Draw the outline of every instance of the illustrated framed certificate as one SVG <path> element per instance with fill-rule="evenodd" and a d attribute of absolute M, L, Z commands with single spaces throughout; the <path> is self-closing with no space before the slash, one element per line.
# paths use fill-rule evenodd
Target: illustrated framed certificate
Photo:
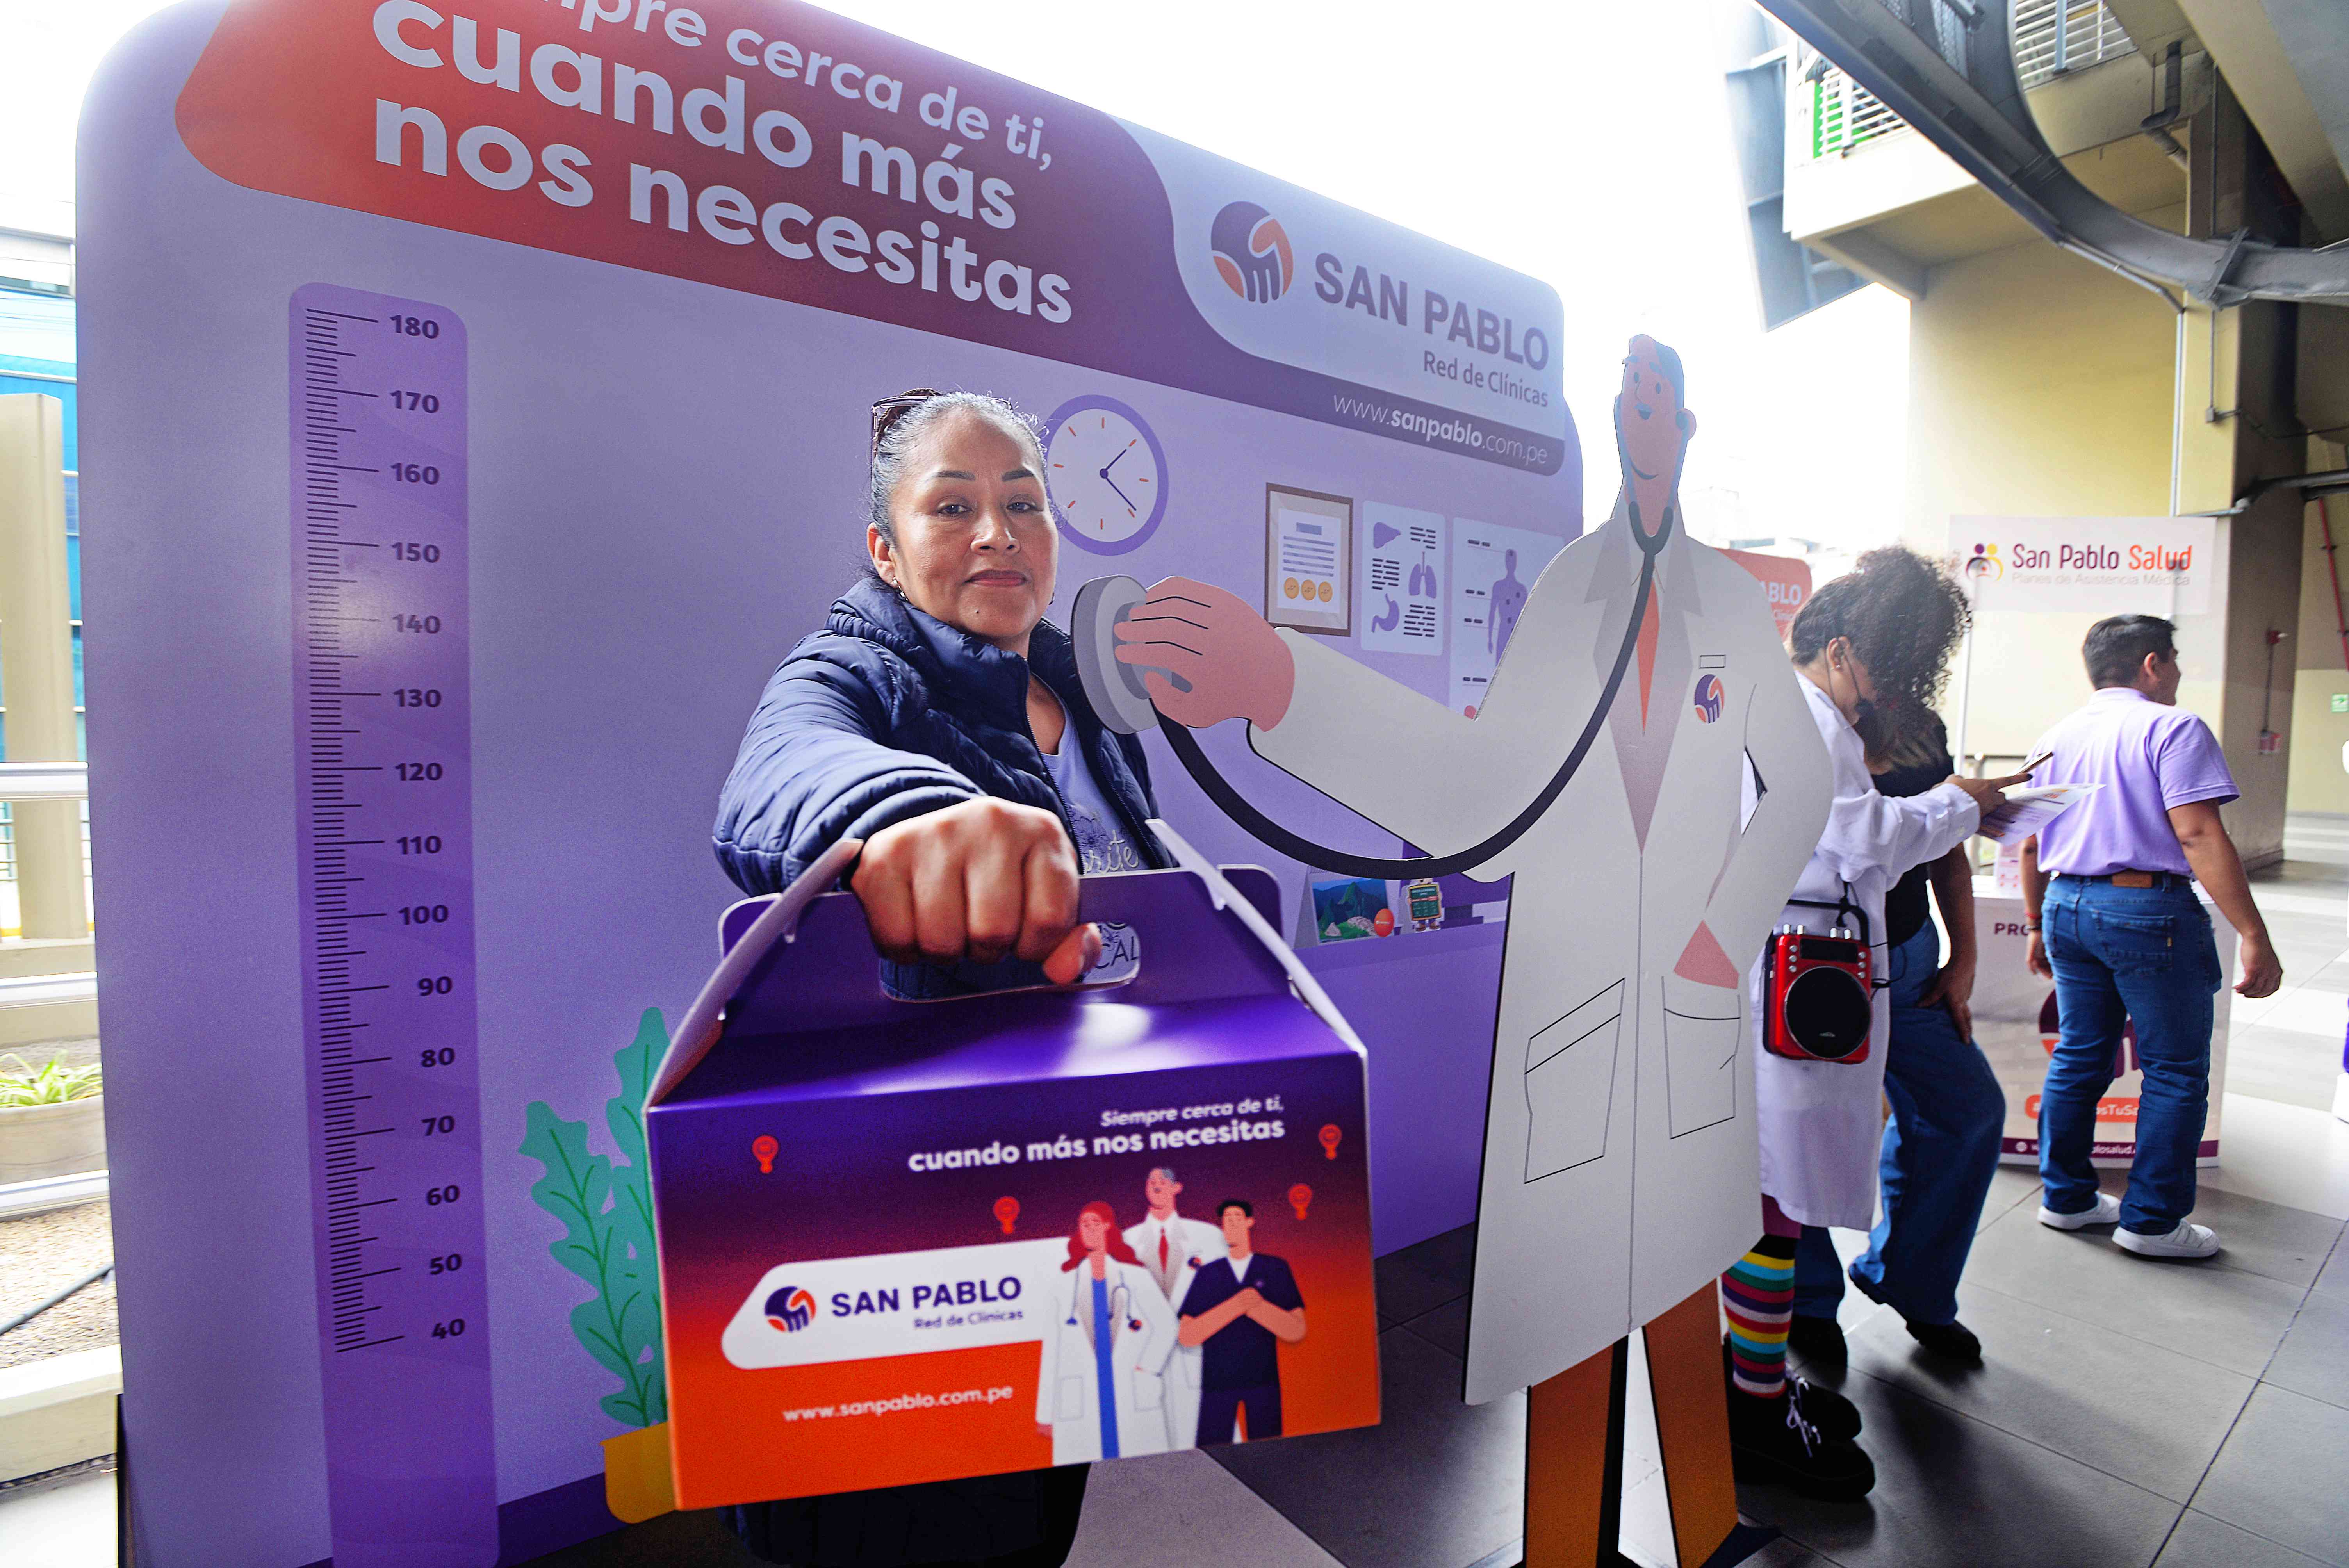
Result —
<path fill-rule="evenodd" d="M 1352 546 L 1354 507 L 1352 499 L 1268 484 L 1267 496 L 1266 617 L 1271 624 L 1321 634 L 1346 636 L 1352 632 Z"/>

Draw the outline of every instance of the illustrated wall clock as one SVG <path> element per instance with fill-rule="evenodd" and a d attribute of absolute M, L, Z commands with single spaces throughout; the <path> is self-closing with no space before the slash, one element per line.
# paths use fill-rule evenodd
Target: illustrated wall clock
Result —
<path fill-rule="evenodd" d="M 1070 400 L 1052 413 L 1046 432 L 1047 488 L 1065 537 L 1083 549 L 1103 554 L 1122 554 L 1138 547 L 1154 532 L 1165 512 L 1168 488 L 1165 454 L 1156 434 L 1133 407 L 1106 396 L 1088 395 Z"/>

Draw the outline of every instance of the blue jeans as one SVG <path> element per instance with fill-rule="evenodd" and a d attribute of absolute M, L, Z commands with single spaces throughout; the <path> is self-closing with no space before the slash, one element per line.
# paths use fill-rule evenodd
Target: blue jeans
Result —
<path fill-rule="evenodd" d="M 2004 1116 L 2002 1091 L 1978 1047 L 1960 1034 L 1946 1006 L 1918 1005 L 1940 965 L 1940 934 L 1930 923 L 1889 955 L 1890 1027 L 1885 1089 L 1891 1109 L 1879 1153 L 1884 1214 L 1874 1228 L 1868 1251 L 1852 1265 L 1852 1278 L 1868 1296 L 1893 1306 L 1908 1321 L 1940 1326 L 1957 1318 L 1956 1292 L 1997 1161 Z M 1832 1317 L 1844 1291 L 1844 1274 L 1826 1229 L 1806 1226 L 1797 1247 L 1795 1313 Z"/>
<path fill-rule="evenodd" d="M 2098 1185 L 2091 1162 L 2097 1104 L 2116 1075 L 2126 1026 L 2133 1026 L 2135 1056 L 2143 1075 L 2136 1127 L 2136 1151 L 2120 1215 L 2121 1227 L 2144 1234 L 2166 1234 L 2193 1210 L 2196 1199 L 2196 1161 L 2207 1113 L 2214 996 L 2223 980 L 2209 918 L 2189 884 L 2139 890 L 2060 875 L 2051 882 L 2043 909 L 2043 940 L 2055 976 L 2061 1036 L 2049 1064 L 2039 1111 L 2040 1159 L 2044 1206 L 2063 1214 L 2085 1212 L 2095 1204 Z"/>

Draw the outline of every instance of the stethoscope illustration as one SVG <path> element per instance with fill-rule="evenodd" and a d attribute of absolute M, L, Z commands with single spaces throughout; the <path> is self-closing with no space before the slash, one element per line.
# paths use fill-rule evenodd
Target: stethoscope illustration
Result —
<path fill-rule="evenodd" d="M 1129 1316 L 1132 1305 L 1131 1288 L 1121 1284 L 1112 1286 L 1109 1294 L 1107 1316 L 1113 1326 L 1122 1319 L 1129 1332 L 1141 1333 L 1144 1326 L 1139 1318 Z M 1081 1327 L 1078 1315 L 1078 1298 L 1081 1294 L 1081 1282 L 1090 1276 L 1080 1269 L 1071 1285 L 1069 1313 L 1063 1326 Z"/>
<path fill-rule="evenodd" d="M 1605 686 L 1573 746 L 1546 785 L 1516 818 L 1480 843 L 1448 855 L 1394 858 L 1363 856 L 1318 844 L 1274 822 L 1251 805 L 1223 777 L 1185 727 L 1155 710 L 1139 667 L 1117 661 L 1115 631 L 1149 595 L 1138 580 L 1123 576 L 1095 579 L 1081 587 L 1073 603 L 1071 628 L 1081 685 L 1106 726 L 1123 734 L 1136 735 L 1155 726 L 1201 790 L 1237 824 L 1277 851 L 1313 867 L 1364 878 L 1414 880 L 1458 873 L 1486 862 L 1516 842 L 1539 820 L 1574 779 L 1613 705 L 1644 626 L 1656 562 L 1676 523 L 1678 489 L 1687 445 L 1682 443 L 1668 502 L 1652 534 L 1643 525 L 1635 494 L 1627 487 L 1626 502 L 1632 534 L 1642 554 L 1634 605 Z M 1616 438 L 1624 475 L 1635 473 L 1622 438 L 1619 397 Z"/>

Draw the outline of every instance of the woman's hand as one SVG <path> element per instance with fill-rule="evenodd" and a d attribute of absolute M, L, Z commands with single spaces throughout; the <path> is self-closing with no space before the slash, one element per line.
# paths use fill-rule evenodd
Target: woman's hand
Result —
<path fill-rule="evenodd" d="M 1090 970 L 1102 950 L 1097 928 L 1078 923 L 1078 864 L 1059 817 L 1047 810 L 990 798 L 971 800 L 893 825 L 866 840 L 850 886 L 863 904 L 875 946 L 884 956 L 899 963 L 996 962 L 1011 955 L 1040 964 L 1054 984 L 1072 985 Z"/>
<path fill-rule="evenodd" d="M 1259 729 L 1271 729 L 1286 716 L 1295 688 L 1294 657 L 1271 626 L 1253 608 L 1227 591 L 1185 578 L 1171 577 L 1158 583 L 1116 629 L 1118 661 L 1144 668 L 1142 677 L 1156 708 L 1180 724 L 1198 729 L 1237 716 L 1247 718 Z M 1181 688 L 1158 670 L 1170 671 L 1186 685 Z"/>
<path fill-rule="evenodd" d="M 1951 961 L 1940 968 L 1918 999 L 1919 1007 L 1943 1006 L 1949 1013 L 1961 1038 L 1971 1040 L 1970 996 L 1976 979 L 1977 957 L 1970 952 L 1952 954 Z"/>
<path fill-rule="evenodd" d="M 1982 814 L 1986 815 L 2005 802 L 2005 790 L 2024 784 L 2031 776 L 2029 771 L 1997 778 L 1977 779 L 1953 774 L 1945 782 L 1959 788 L 1977 803 Z"/>

